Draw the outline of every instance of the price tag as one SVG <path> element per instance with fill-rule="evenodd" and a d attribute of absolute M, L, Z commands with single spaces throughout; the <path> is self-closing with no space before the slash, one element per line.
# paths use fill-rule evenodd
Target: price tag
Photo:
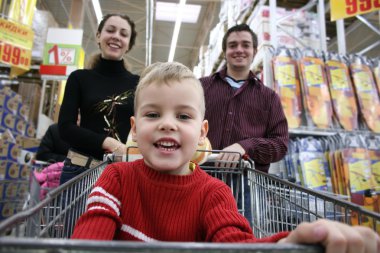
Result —
<path fill-rule="evenodd" d="M 0 19 L 0 61 L 4 63 L 21 69 L 28 70 L 30 66 L 31 60 L 31 55 L 33 44 L 34 33 L 31 29 L 20 24 L 8 21 L 4 19 Z"/>
<path fill-rule="evenodd" d="M 45 46 L 43 63 L 47 65 L 58 65 L 77 66 L 80 52 L 80 46 L 74 45 L 57 44 L 53 44 L 47 43 Z"/>
<path fill-rule="evenodd" d="M 330 1 L 331 13 L 331 21 L 335 21 L 336 20 L 354 16 L 361 14 L 368 13 L 376 10 L 380 10 L 380 0 L 332 0 Z"/>
<path fill-rule="evenodd" d="M 7 64 L 23 69 L 28 70 L 30 66 L 31 60 L 31 50 L 23 49 L 15 45 L 10 44 L 2 41 L 0 41 L 0 61 Z"/>

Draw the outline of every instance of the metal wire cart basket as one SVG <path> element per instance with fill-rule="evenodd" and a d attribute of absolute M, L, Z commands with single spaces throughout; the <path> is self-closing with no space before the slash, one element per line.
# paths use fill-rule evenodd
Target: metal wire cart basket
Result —
<path fill-rule="evenodd" d="M 47 193 L 46 198 L 18 213 L 8 218 L 0 223 L 0 252 L 144 252 L 276 252 L 323 252 L 322 248 L 318 246 L 271 244 L 236 244 L 160 242 L 156 243 L 140 243 L 132 242 L 73 240 L 69 239 L 76 221 L 85 209 L 86 201 L 93 185 L 107 165 L 116 159 L 107 156 L 105 162 L 93 169 L 88 170 L 57 188 Z M 250 221 L 256 237 L 263 237 L 281 231 L 294 229 L 298 224 L 304 221 L 313 221 L 320 218 L 325 218 L 349 224 L 361 224 L 369 226 L 376 231 L 380 231 L 380 214 L 372 212 L 332 194 L 314 191 L 256 170 L 255 171 L 253 162 L 240 160 L 235 168 L 226 168 L 218 167 L 212 159 L 201 166 L 209 174 L 222 180 L 230 186 L 237 203 L 240 212 Z M 211 157 L 217 155 L 220 151 L 213 151 Z"/>

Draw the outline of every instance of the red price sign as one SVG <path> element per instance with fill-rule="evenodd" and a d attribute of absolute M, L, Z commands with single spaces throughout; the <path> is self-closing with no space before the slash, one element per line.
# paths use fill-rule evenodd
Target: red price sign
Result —
<path fill-rule="evenodd" d="M 380 0 L 332 0 L 330 1 L 331 7 L 331 19 L 332 21 L 345 18 L 370 12 L 378 10 L 380 10 Z"/>
<path fill-rule="evenodd" d="M 4 63 L 9 64 L 16 67 L 28 70 L 30 66 L 31 58 L 31 51 L 29 50 L 23 49 L 17 46 L 7 43 L 0 41 L 0 61 Z"/>

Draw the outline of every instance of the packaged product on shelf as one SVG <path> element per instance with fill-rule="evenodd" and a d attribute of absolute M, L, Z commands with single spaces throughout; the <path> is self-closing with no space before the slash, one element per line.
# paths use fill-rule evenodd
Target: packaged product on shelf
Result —
<path fill-rule="evenodd" d="M 373 132 L 380 133 L 380 101 L 375 82 L 372 73 L 371 69 L 368 64 L 366 60 L 362 57 L 358 55 L 352 55 L 351 58 L 350 70 L 356 94 L 358 100 L 359 108 L 361 113 L 361 117 L 368 128 Z"/>
<path fill-rule="evenodd" d="M 376 58 L 378 59 L 374 59 L 373 58 L 371 66 L 372 64 L 372 67 L 374 76 L 379 94 L 380 96 L 380 58 Z"/>
<path fill-rule="evenodd" d="M 20 146 L 15 143 L 10 142 L 0 139 L 0 160 L 8 160 L 16 162 L 20 154 Z"/>
<path fill-rule="evenodd" d="M 358 110 L 355 96 L 355 92 L 350 78 L 349 69 L 347 64 L 342 57 L 337 54 L 331 53 L 327 53 L 325 62 L 326 72 L 327 77 L 331 96 L 334 114 L 342 128 L 349 131 L 357 130 L 359 126 L 358 119 Z"/>
<path fill-rule="evenodd" d="M 15 129 L 16 120 L 16 116 L 10 112 L 5 110 L 0 109 L 0 126 L 4 128 L 6 128 L 12 131 Z"/>
<path fill-rule="evenodd" d="M 288 122 L 289 128 L 297 128 L 301 126 L 302 118 L 302 103 L 300 81 L 298 71 L 297 62 L 292 56 L 288 48 L 280 47 L 276 50 L 275 55 L 272 59 L 272 67 L 274 79 L 274 88 L 280 97 L 283 109 Z"/>
<path fill-rule="evenodd" d="M 21 96 L 12 90 L 7 86 L 2 86 L 2 87 L 0 90 L 0 105 L 2 105 L 2 110 L 11 114 L 15 115 L 17 114 L 18 106 L 21 101 Z"/>
<path fill-rule="evenodd" d="M 330 172 L 327 165 L 324 152 L 320 143 L 317 139 L 311 137 L 301 139 L 297 141 L 299 152 L 299 166 L 301 181 L 303 186 L 316 190 L 320 190 L 325 191 L 332 192 Z"/>
<path fill-rule="evenodd" d="M 327 129 L 332 127 L 332 108 L 330 95 L 326 76 L 324 63 L 321 57 L 311 48 L 300 50 L 300 57 L 298 61 L 301 80 L 301 88 L 303 96 L 304 106 L 306 110 L 306 117 L 308 126 L 315 126 L 322 129 Z"/>
<path fill-rule="evenodd" d="M 20 119 L 21 118 L 27 122 L 29 119 L 29 117 L 30 109 L 28 105 L 21 103 L 19 103 L 17 111 L 17 115 Z"/>

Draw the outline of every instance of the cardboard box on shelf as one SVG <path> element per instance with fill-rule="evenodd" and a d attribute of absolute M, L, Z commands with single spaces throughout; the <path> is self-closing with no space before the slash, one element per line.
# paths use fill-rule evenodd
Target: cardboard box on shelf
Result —
<path fill-rule="evenodd" d="M 25 136 L 30 138 L 34 138 L 36 135 L 36 129 L 34 125 L 35 124 L 29 123 L 27 123 L 26 126 Z"/>
<path fill-rule="evenodd" d="M 40 144 L 40 139 L 27 137 L 25 136 L 19 136 L 17 139 L 17 143 L 19 143 L 20 147 L 23 149 L 33 152 L 37 152 L 38 148 Z"/>
<path fill-rule="evenodd" d="M 0 112 L 1 117 L 0 120 L 0 126 L 8 129 L 12 131 L 14 130 L 16 121 L 16 116 L 13 114 L 6 111 L 1 111 L 3 112 Z"/>
<path fill-rule="evenodd" d="M 0 140 L 0 160 L 8 160 L 12 161 L 17 162 L 18 158 L 20 155 L 20 146 L 15 143 L 8 142 L 3 140 Z"/>
<path fill-rule="evenodd" d="M 6 86 L 1 86 L 3 87 L 0 91 L 0 105 L 2 108 L 2 110 L 13 114 L 16 115 L 17 113 L 19 103 L 21 103 L 21 96 Z"/>
<path fill-rule="evenodd" d="M 26 121 L 30 120 L 29 119 L 30 109 L 28 105 L 21 103 L 18 106 L 17 112 L 17 116 L 25 120 Z"/>

